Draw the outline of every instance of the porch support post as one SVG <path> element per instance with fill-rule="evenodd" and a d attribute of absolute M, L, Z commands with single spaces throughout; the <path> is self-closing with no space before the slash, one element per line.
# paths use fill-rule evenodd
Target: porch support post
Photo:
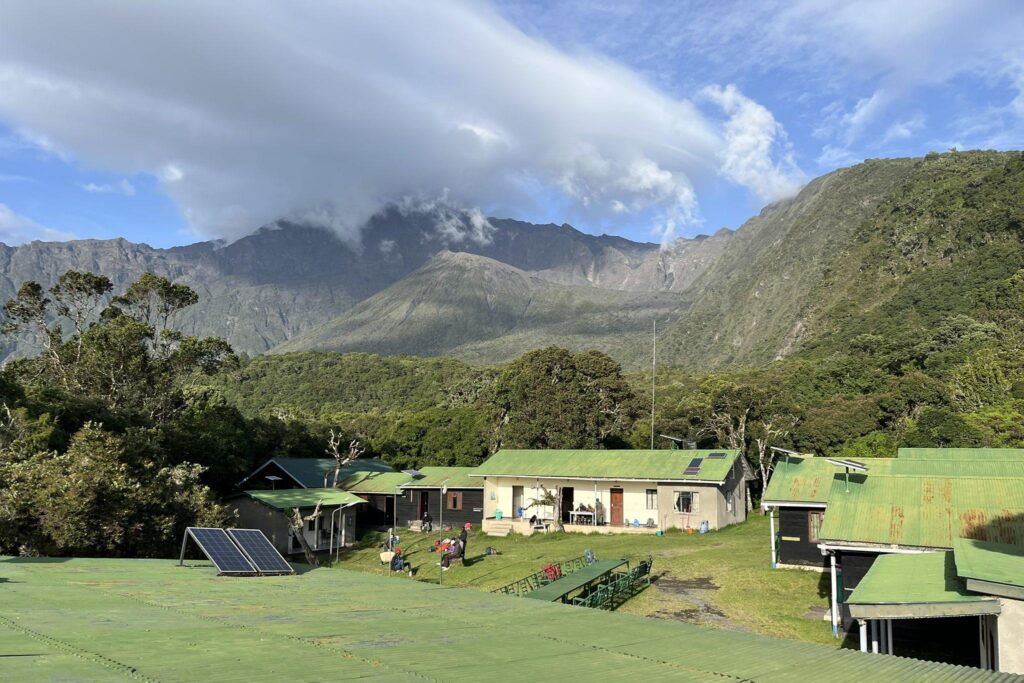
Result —
<path fill-rule="evenodd" d="M 777 553 L 776 544 L 775 521 L 775 508 L 769 506 L 768 511 L 770 526 L 770 537 L 771 559 L 771 566 L 774 570 L 777 566 Z"/>
<path fill-rule="evenodd" d="M 838 623 L 838 606 L 836 560 L 834 552 L 830 552 L 831 594 L 831 614 L 832 632 L 834 637 L 838 637 L 839 632 Z"/>
<path fill-rule="evenodd" d="M 875 619 L 870 620 L 871 638 L 871 652 L 877 654 L 880 652 L 879 635 L 879 620 Z"/>
<path fill-rule="evenodd" d="M 886 653 L 890 655 L 894 655 L 892 625 L 893 623 L 892 619 L 886 619 L 886 639 L 887 637 Z"/>
<path fill-rule="evenodd" d="M 864 652 L 868 652 L 867 623 L 867 621 L 861 618 L 858 622 L 859 631 L 860 651 Z"/>

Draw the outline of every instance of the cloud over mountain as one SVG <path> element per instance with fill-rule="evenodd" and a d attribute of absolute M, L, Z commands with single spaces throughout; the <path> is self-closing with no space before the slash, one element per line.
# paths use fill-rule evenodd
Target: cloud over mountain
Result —
<path fill-rule="evenodd" d="M 769 200 L 792 191 L 795 177 L 769 155 L 778 127 L 771 114 L 734 90 L 720 103 L 731 118 L 725 121 L 710 118 L 687 99 L 670 96 L 619 64 L 592 54 L 568 54 L 518 29 L 490 7 L 474 2 L 391 2 L 223 3 L 189 0 L 172 3 L 128 3 L 111 0 L 71 3 L 43 0 L 5 6 L 0 24 L 0 118 L 46 150 L 118 174 L 148 173 L 156 177 L 199 235 L 235 237 L 282 217 L 305 218 L 349 235 L 386 203 L 446 197 L 453 206 L 510 214 L 532 203 L 557 201 L 574 214 L 600 221 L 628 215 L 646 217 L 658 231 L 699 221 L 698 185 L 719 175 Z M 761 138 L 743 138 L 742 119 L 754 125 Z"/>

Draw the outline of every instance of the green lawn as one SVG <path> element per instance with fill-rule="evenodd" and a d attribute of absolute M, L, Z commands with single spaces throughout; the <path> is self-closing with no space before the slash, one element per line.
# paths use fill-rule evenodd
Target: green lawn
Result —
<path fill-rule="evenodd" d="M 806 616 L 812 609 L 828 607 L 827 575 L 803 570 L 774 570 L 770 568 L 767 519 L 754 513 L 748 522 L 704 535 L 673 532 L 661 537 L 650 535 L 589 535 L 556 533 L 527 537 L 512 535 L 505 538 L 489 537 L 478 531 L 470 536 L 467 567 L 454 566 L 443 575 L 444 584 L 489 591 L 542 568 L 545 563 L 579 557 L 588 547 L 601 559 L 623 558 L 634 562 L 653 555 L 655 584 L 620 607 L 618 611 L 826 644 L 837 644 L 826 620 Z M 400 532 L 402 551 L 417 569 L 416 580 L 437 583 L 439 575 L 438 556 L 428 550 L 441 533 L 419 534 L 407 530 Z M 354 548 L 343 554 L 340 567 L 387 575 L 387 569 L 379 564 L 378 545 L 385 535 L 369 534 Z M 483 556 L 487 545 L 499 549 L 500 556 Z M 409 581 L 408 576 L 396 574 L 392 580 Z"/>

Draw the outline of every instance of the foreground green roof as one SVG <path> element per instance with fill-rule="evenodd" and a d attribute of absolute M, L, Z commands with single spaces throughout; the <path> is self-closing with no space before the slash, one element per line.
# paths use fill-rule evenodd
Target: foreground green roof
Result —
<path fill-rule="evenodd" d="M 1024 480 L 1013 478 L 888 476 L 870 473 L 866 475 L 850 475 L 848 489 L 842 475 L 833 481 L 820 537 L 823 542 L 838 544 L 862 544 L 953 549 L 956 539 L 961 537 L 1024 545 Z"/>
<path fill-rule="evenodd" d="M 835 478 L 842 478 L 845 468 L 829 462 L 827 458 L 811 456 L 788 456 L 779 460 L 763 498 L 764 504 L 826 503 Z M 868 468 L 867 477 L 884 475 L 962 477 L 1020 477 L 1024 486 L 1024 460 L 977 458 L 927 458 L 922 455 L 917 458 L 866 458 L 857 460 Z M 910 449 L 924 451 L 957 450 L 985 450 L 981 449 Z"/>
<path fill-rule="evenodd" d="M 726 479 L 739 454 L 738 450 L 719 449 L 710 450 L 522 450 L 502 449 L 476 469 L 474 475 L 625 480 L 664 481 L 682 481 L 691 480 L 720 482 Z M 690 462 L 697 458 L 701 459 L 699 471 L 689 474 L 685 472 Z M 713 453 L 724 453 L 726 457 L 718 459 L 707 457 Z"/>
<path fill-rule="evenodd" d="M 278 683 L 282 681 L 478 681 L 482 679 L 697 681 L 747 680 L 768 683 L 827 679 L 834 683 L 863 683 L 867 681 L 936 682 L 1013 681 L 1017 677 L 975 669 L 865 653 L 674 622 L 438 586 L 408 579 L 324 568 L 285 577 L 217 577 L 207 564 L 178 568 L 176 561 L 22 558 L 0 558 L 0 586 L 4 606 L 0 621 L 0 652 L 8 655 L 0 666 L 5 682 L 49 680 Z"/>
<path fill-rule="evenodd" d="M 468 467 L 424 467 L 417 470 L 424 476 L 416 478 L 409 478 L 402 488 L 439 488 L 443 487 L 454 488 L 483 488 L 483 482 L 482 478 L 470 476 L 476 473 L 476 468 Z"/>
<path fill-rule="evenodd" d="M 957 569 L 952 552 L 935 552 L 920 554 L 884 554 L 879 556 L 847 600 L 854 618 L 916 618 L 999 613 L 999 604 L 996 599 L 969 592 L 964 581 L 957 576 Z"/>
<path fill-rule="evenodd" d="M 315 507 L 319 502 L 324 506 L 349 506 L 365 502 L 363 499 L 347 491 L 334 488 L 307 488 L 305 489 L 292 489 L 249 491 L 243 492 L 248 496 L 276 509 L 285 509 Z"/>
<path fill-rule="evenodd" d="M 1024 546 L 960 538 L 954 541 L 954 553 L 958 575 L 968 581 L 968 586 L 976 590 L 1018 599 L 1024 599 Z"/>
<path fill-rule="evenodd" d="M 355 493 L 374 494 L 401 494 L 400 486 L 410 481 L 412 477 L 402 472 L 356 472 L 343 480 L 339 481 L 339 488 Z"/>

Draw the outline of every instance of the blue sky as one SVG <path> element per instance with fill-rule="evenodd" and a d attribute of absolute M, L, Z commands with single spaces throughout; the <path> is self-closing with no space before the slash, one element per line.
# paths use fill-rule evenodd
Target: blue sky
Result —
<path fill-rule="evenodd" d="M 793 195 L 806 180 L 866 158 L 917 155 L 954 148 L 1024 149 L 1024 4 L 1013 2 L 827 2 L 820 0 L 737 2 L 505 0 L 493 5 L 473 1 L 306 3 L 301 7 L 257 0 L 244 6 L 187 0 L 163 6 L 96 0 L 69 5 L 42 0 L 0 8 L 0 241 L 120 237 L 164 247 L 217 237 L 234 239 L 278 218 L 306 220 L 354 239 L 366 218 L 392 202 L 413 208 L 447 204 L 465 226 L 437 226 L 454 240 L 471 238 L 482 214 L 575 225 L 580 229 L 654 241 L 738 226 L 768 202 Z"/>

